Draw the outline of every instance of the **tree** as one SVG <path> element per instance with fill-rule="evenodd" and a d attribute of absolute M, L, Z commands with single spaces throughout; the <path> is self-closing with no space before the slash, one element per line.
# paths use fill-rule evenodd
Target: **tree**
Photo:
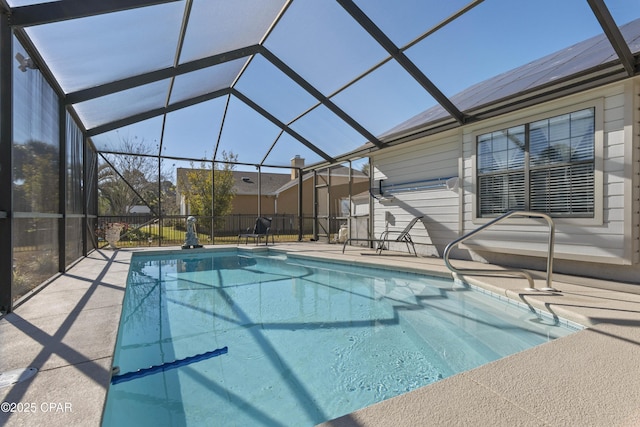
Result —
<path fill-rule="evenodd" d="M 213 217 L 214 227 L 220 227 L 224 222 L 225 218 L 232 211 L 232 202 L 235 195 L 233 191 L 234 181 L 232 172 L 234 168 L 233 162 L 237 162 L 237 156 L 232 153 L 222 152 L 223 163 L 202 162 L 200 169 L 196 169 L 192 163 L 191 168 L 179 178 L 178 185 L 189 207 L 189 214 L 198 216 Z M 212 204 L 212 193 L 214 198 Z"/>
<path fill-rule="evenodd" d="M 58 212 L 59 182 L 58 175 L 59 155 L 58 146 L 39 141 L 32 140 L 22 144 L 15 144 L 14 149 L 14 197 L 16 210 L 32 212 Z"/>
<path fill-rule="evenodd" d="M 163 214 L 170 215 L 179 215 L 179 206 L 176 199 L 177 195 L 176 186 L 177 185 L 168 179 L 164 179 L 161 184 L 160 190 L 161 192 L 161 209 Z M 157 207 L 152 202 L 152 207 Z"/>
<path fill-rule="evenodd" d="M 163 184 L 160 189 L 171 191 L 172 186 L 166 184 L 168 180 L 163 172 L 158 176 L 159 163 L 157 158 L 151 156 L 155 147 L 148 144 L 143 139 L 125 137 L 121 140 L 119 149 L 117 151 L 131 154 L 108 154 L 104 156 L 104 161 L 100 164 L 98 172 L 99 204 L 99 214 L 104 215 L 126 215 L 130 213 L 131 207 L 138 205 L 147 205 L 158 213 L 158 178 Z"/>

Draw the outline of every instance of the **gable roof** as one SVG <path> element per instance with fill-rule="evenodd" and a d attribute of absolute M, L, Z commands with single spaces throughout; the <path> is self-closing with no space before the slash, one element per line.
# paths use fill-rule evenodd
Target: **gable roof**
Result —
<path fill-rule="evenodd" d="M 258 172 L 233 171 L 234 181 L 235 183 L 233 188 L 236 195 L 258 195 Z M 279 188 L 291 181 L 291 174 L 273 173 L 260 173 L 261 195 L 276 195 Z"/>
<path fill-rule="evenodd" d="M 265 173 L 260 173 L 261 194 L 265 196 L 272 195 L 276 195 L 285 190 L 298 184 L 298 179 L 291 179 L 290 173 Z M 236 195 L 258 195 L 258 172 L 236 171 L 232 171 L 234 182 L 233 190 Z M 211 173 L 209 169 L 176 168 L 178 187 L 185 182 L 183 178 L 187 171 L 194 170 L 203 173 Z M 347 167 L 341 165 L 330 168 L 332 176 L 348 176 L 349 172 Z M 355 179 L 368 179 L 367 175 L 360 171 L 353 169 L 352 176 Z M 313 177 L 312 173 L 303 174 L 303 181 Z M 180 187 L 176 190 L 180 193 Z"/>
<path fill-rule="evenodd" d="M 258 195 L 258 172 L 232 171 L 234 182 L 233 190 L 236 195 Z M 290 174 L 278 173 L 261 173 L 261 186 L 263 195 L 275 195 L 278 188 L 291 180 Z M 180 186 L 186 183 L 185 179 L 187 171 L 196 171 L 199 173 L 211 173 L 211 169 L 191 168 L 177 168 L 176 171 L 178 187 L 176 191 L 180 192 Z"/>
<path fill-rule="evenodd" d="M 349 177 L 349 168 L 340 165 L 331 167 L 331 175 L 335 177 L 336 176 Z M 352 179 L 361 181 L 369 179 L 368 175 L 364 174 L 363 172 L 356 169 L 352 169 Z M 276 193 L 280 193 L 296 185 L 299 180 L 295 179 L 286 183 L 277 189 Z M 303 175 L 303 181 L 313 178 L 313 173 L 307 173 Z"/>

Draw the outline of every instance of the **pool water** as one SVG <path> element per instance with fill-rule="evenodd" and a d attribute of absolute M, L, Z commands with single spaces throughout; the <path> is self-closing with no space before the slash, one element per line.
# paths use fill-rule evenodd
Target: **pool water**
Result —
<path fill-rule="evenodd" d="M 244 426 L 311 426 L 576 331 L 565 324 L 442 278 L 354 265 L 322 262 L 268 251 L 261 255 L 236 250 L 164 255 L 133 255 L 113 363 L 119 368 L 108 391 L 103 417 L 103 426 L 171 425 Z"/>

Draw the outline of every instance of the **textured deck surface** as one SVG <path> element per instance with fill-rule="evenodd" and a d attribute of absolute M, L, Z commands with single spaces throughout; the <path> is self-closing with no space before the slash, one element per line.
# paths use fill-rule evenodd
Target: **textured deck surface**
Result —
<path fill-rule="evenodd" d="M 322 424 L 326 427 L 351 426 L 419 426 L 485 425 L 498 426 L 640 426 L 640 295 L 625 290 L 635 291 L 636 287 L 608 282 L 600 284 L 608 289 L 596 289 L 597 281 L 584 279 L 589 286 L 577 285 L 582 279 L 557 275 L 554 284 L 562 293 L 524 292 L 526 283 L 523 279 L 498 277 L 466 278 L 472 283 L 586 326 L 585 330 L 511 356 Z M 0 372 L 35 366 L 40 371 L 29 380 L 0 389 L 0 402 L 4 402 L 0 417 L 0 425 L 99 426 L 110 375 L 110 370 L 127 275 L 132 250 L 102 250 L 91 254 L 0 321 Z M 432 274 L 449 275 L 441 259 L 385 254 L 378 256 L 368 249 L 348 248 L 346 254 L 341 254 L 342 246 L 317 243 L 296 243 L 274 247 L 316 256 L 351 260 L 427 271 Z M 477 264 L 453 261 L 455 265 L 477 267 Z M 536 287 L 543 287 L 544 281 L 537 278 Z"/>

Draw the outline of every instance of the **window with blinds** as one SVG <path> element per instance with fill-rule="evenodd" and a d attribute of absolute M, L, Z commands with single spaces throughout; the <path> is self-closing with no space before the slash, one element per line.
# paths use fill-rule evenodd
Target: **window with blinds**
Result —
<path fill-rule="evenodd" d="M 558 217 L 594 217 L 595 109 L 590 108 L 477 136 L 477 173 L 478 215 L 482 217 L 496 216 L 511 210 L 528 210 L 542 212 Z"/>

